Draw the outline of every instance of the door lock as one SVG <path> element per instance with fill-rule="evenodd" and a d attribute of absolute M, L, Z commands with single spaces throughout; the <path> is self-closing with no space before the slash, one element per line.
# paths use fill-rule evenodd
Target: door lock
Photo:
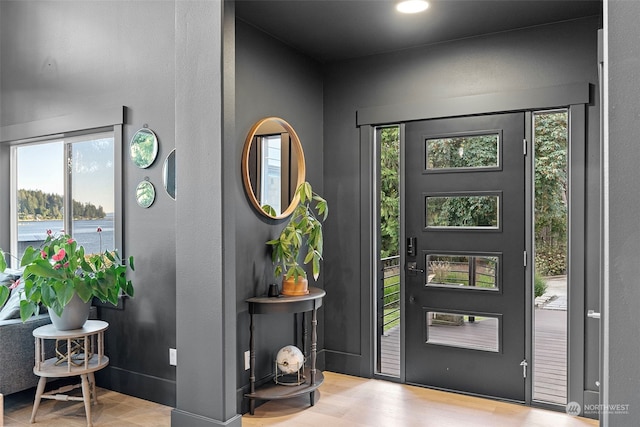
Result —
<path fill-rule="evenodd" d="M 412 257 L 416 256 L 416 252 L 417 238 L 415 237 L 410 237 L 406 239 L 406 250 L 407 256 Z"/>
<path fill-rule="evenodd" d="M 417 263 L 415 262 L 408 262 L 407 265 L 407 271 L 415 273 L 424 273 L 424 270 L 422 269 L 418 269 L 417 267 Z"/>

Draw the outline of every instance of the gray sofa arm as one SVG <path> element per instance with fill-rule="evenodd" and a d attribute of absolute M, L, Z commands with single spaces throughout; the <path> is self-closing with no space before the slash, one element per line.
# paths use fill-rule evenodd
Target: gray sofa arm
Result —
<path fill-rule="evenodd" d="M 0 321 L 0 393 L 7 395 L 36 386 L 39 378 L 33 373 L 35 355 L 35 342 L 32 332 L 38 327 L 51 323 L 50 319 L 48 314 L 41 314 L 31 318 L 24 323 L 19 319 Z"/>

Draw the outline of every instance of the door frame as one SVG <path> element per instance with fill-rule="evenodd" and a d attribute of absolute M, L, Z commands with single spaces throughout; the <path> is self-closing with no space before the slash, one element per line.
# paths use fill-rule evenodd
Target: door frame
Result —
<path fill-rule="evenodd" d="M 428 102 L 364 108 L 357 111 L 356 124 L 360 132 L 361 272 L 361 282 L 363 322 L 361 328 L 361 372 L 369 372 L 370 376 L 375 377 L 375 347 L 376 319 L 374 283 L 376 279 L 377 253 L 377 226 L 378 222 L 376 204 L 377 185 L 376 180 L 379 151 L 374 137 L 376 127 L 391 124 L 398 124 L 400 128 L 400 168 L 404 171 L 404 122 L 410 121 L 517 111 L 525 111 L 525 132 L 528 153 L 532 153 L 532 112 L 561 108 L 569 108 L 569 176 L 568 274 L 569 278 L 568 335 L 568 349 L 567 398 L 584 406 L 585 399 L 591 403 L 594 398 L 585 391 L 584 369 L 585 329 L 584 324 L 586 316 L 585 299 L 585 231 L 586 151 L 586 106 L 590 101 L 590 84 L 586 82 L 559 86 L 432 100 Z M 533 327 L 532 323 L 533 295 L 532 291 L 533 269 L 528 267 L 527 274 L 525 352 L 529 367 L 526 380 L 525 404 L 558 410 L 558 406 L 532 401 L 532 379 Z M 532 266 L 533 208 L 532 197 L 527 197 L 525 218 L 527 230 L 527 265 Z M 527 191 L 533 195 L 533 156 L 527 155 L 525 168 Z M 401 358 L 405 353 L 405 323 L 404 310 L 401 314 Z M 400 179 L 400 194 L 401 212 L 404 212 L 404 180 Z M 405 363 L 402 359 L 399 382 L 405 383 Z M 404 221 L 401 221 L 400 240 L 401 246 L 405 239 Z M 405 264 L 404 251 L 400 250 L 400 266 Z M 406 306 L 405 295 L 401 291 L 401 306 Z M 401 269 L 401 283 L 404 283 L 404 269 Z M 386 375 L 379 378 L 389 379 Z"/>

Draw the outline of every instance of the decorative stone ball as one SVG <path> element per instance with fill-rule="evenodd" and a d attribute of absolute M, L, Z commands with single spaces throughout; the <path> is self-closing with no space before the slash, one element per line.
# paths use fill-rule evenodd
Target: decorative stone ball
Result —
<path fill-rule="evenodd" d="M 296 372 L 303 367 L 304 360 L 304 356 L 301 350 L 296 347 L 292 345 L 287 345 L 279 350 L 276 357 L 276 362 L 279 369 L 281 373 L 286 374 L 290 374 Z"/>

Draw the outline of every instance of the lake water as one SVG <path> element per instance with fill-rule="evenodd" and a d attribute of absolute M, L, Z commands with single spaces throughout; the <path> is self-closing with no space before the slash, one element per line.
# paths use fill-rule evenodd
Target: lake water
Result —
<path fill-rule="evenodd" d="M 73 236 L 79 244 L 85 246 L 85 253 L 91 253 L 100 252 L 101 248 L 100 236 L 102 239 L 102 251 L 114 248 L 114 222 L 112 216 L 108 216 L 103 219 L 91 220 L 76 220 L 73 224 Z M 51 230 L 54 234 L 61 234 L 63 229 L 63 224 L 62 220 L 56 220 L 50 221 L 47 220 L 43 221 L 20 221 L 18 228 L 18 242 L 19 258 L 29 244 L 37 248 L 46 238 L 47 234 L 47 230 Z M 102 230 L 101 234 L 97 232 L 99 226 Z"/>

